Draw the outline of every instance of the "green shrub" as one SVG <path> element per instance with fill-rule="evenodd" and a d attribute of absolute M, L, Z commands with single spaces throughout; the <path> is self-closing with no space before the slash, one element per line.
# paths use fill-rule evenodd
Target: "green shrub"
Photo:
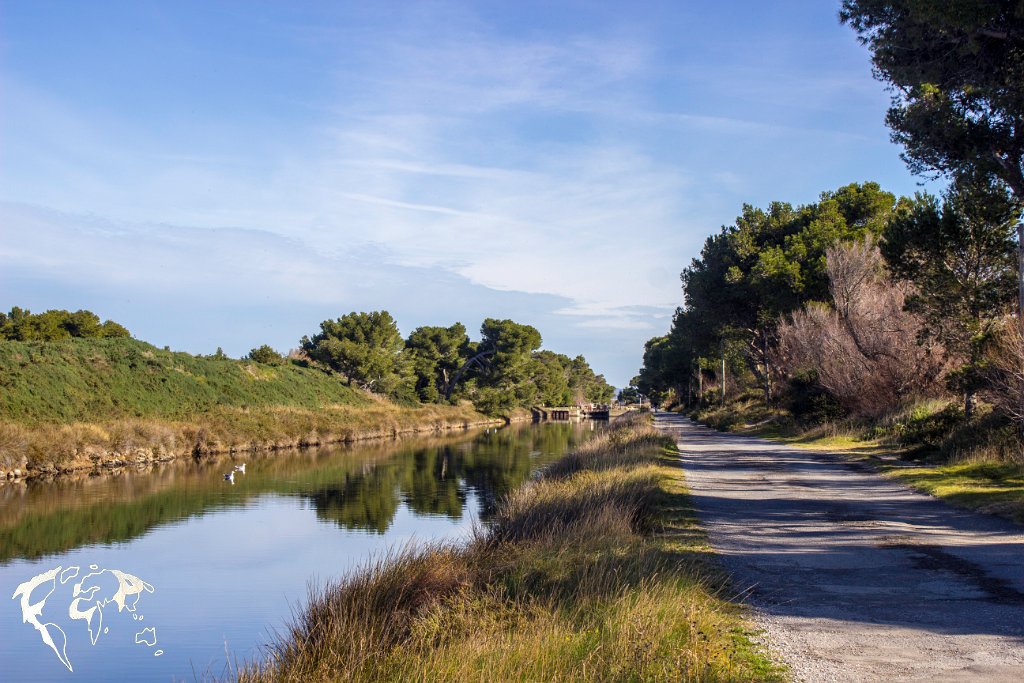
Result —
<path fill-rule="evenodd" d="M 252 349 L 247 356 L 249 360 L 260 363 L 270 365 L 280 365 L 284 363 L 285 358 L 270 346 L 266 344 Z"/>

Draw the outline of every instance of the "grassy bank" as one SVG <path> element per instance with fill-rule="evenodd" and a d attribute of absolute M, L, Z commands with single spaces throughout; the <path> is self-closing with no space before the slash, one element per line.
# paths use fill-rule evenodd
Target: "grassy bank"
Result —
<path fill-rule="evenodd" d="M 747 640 L 737 608 L 717 597 L 724 584 L 695 525 L 676 464 L 668 456 L 669 442 L 642 419 L 623 422 L 552 466 L 542 478 L 516 491 L 503 502 L 491 527 L 478 532 L 466 546 L 445 545 L 400 550 L 342 581 L 315 591 L 289 632 L 269 650 L 266 664 L 245 666 L 238 674 L 239 681 L 430 681 L 765 680 L 781 676 Z"/>
<path fill-rule="evenodd" d="M 759 399 L 748 396 L 724 405 L 696 412 L 694 418 L 716 429 L 760 436 L 806 448 L 843 454 L 869 464 L 907 485 L 958 506 L 993 514 L 1024 523 L 1024 445 L 1012 425 L 982 404 L 972 419 L 966 419 L 958 403 L 934 399 L 896 410 L 876 420 L 842 420 L 803 426 L 782 409 L 766 407 Z"/>
<path fill-rule="evenodd" d="M 114 419 L 153 418 L 179 421 L 220 408 L 248 409 L 274 407 L 314 409 L 326 404 L 359 406 L 371 403 L 364 393 L 347 386 L 335 376 L 291 362 L 276 366 L 167 351 L 133 339 L 75 339 L 59 342 L 5 342 L 0 345 L 0 389 L 5 399 L 0 405 L 0 419 L 26 425 L 91 422 Z"/>
<path fill-rule="evenodd" d="M 469 407 L 439 406 L 405 407 L 378 400 L 344 383 L 339 377 L 293 362 L 275 365 L 170 352 L 133 339 L 75 339 L 62 342 L 3 342 L 0 351 L 0 470 L 50 471 L 89 467 L 102 463 L 140 462 L 188 455 L 313 445 L 420 431 L 441 431 L 487 420 Z"/>

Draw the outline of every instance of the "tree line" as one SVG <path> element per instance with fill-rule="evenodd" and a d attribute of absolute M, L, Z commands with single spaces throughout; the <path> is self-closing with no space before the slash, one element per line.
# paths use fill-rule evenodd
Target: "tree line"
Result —
<path fill-rule="evenodd" d="M 646 343 L 643 368 L 633 383 L 659 401 L 692 404 L 724 400 L 726 391 L 756 387 L 766 401 L 785 401 L 794 412 L 823 419 L 843 414 L 878 415 L 912 398 L 956 392 L 968 417 L 980 392 L 1009 417 L 1024 422 L 1024 335 L 1021 325 L 1024 293 L 1024 14 L 1014 0 L 953 0 L 941 3 L 910 0 L 844 0 L 839 16 L 871 51 L 875 76 L 889 85 L 892 98 L 886 121 L 912 172 L 949 182 L 942 196 L 893 197 L 874 183 L 855 184 L 822 194 L 818 202 L 797 208 L 779 201 L 763 209 L 745 206 L 734 224 L 708 238 L 700 255 L 683 272 L 684 305 L 677 310 L 669 333 Z"/>
<path fill-rule="evenodd" d="M 1017 247 L 1014 236 L 1019 210 L 1011 194 L 997 182 L 961 177 L 939 198 L 926 193 L 898 198 L 875 183 L 853 184 L 822 194 L 818 202 L 797 207 L 778 201 L 763 210 L 746 205 L 734 224 L 707 238 L 701 253 L 681 275 L 686 304 L 676 311 L 669 333 L 646 342 L 643 367 L 633 383 L 657 402 L 696 405 L 725 399 L 725 392 L 756 389 L 767 403 L 783 401 L 796 414 L 824 419 L 844 415 L 877 416 L 911 399 L 953 392 L 962 394 L 965 413 L 970 417 L 978 391 L 990 392 L 1011 369 L 1003 349 L 1019 328 L 1011 322 L 1016 300 Z"/>
<path fill-rule="evenodd" d="M 615 391 L 602 376 L 595 373 L 583 356 L 571 357 L 541 349 L 542 337 L 536 328 L 510 320 L 486 319 L 480 327 L 480 341 L 470 340 L 464 325 L 418 327 L 406 338 L 402 337 L 395 321 L 387 311 L 355 312 L 321 323 L 319 333 L 301 338 L 300 349 L 309 359 L 345 376 L 348 382 L 400 402 L 450 403 L 468 399 L 481 412 L 494 414 L 520 407 L 609 402 Z M 249 355 L 258 360 L 259 348 Z"/>
<path fill-rule="evenodd" d="M 28 310 L 15 306 L 7 313 L 0 312 L 0 339 L 16 341 L 57 341 L 75 338 L 126 338 L 131 336 L 130 332 L 123 326 L 111 320 L 101 321 L 95 313 L 87 310 L 72 312 L 65 310 L 49 310 L 39 314 L 33 314 Z"/>
<path fill-rule="evenodd" d="M 464 325 L 458 322 L 450 326 L 420 326 L 404 339 L 393 317 L 387 311 L 351 312 L 336 319 L 323 321 L 317 334 L 303 337 L 289 359 L 267 344 L 251 349 L 245 360 L 271 365 L 295 362 L 315 365 L 338 375 L 350 384 L 400 403 L 456 403 L 467 400 L 486 414 L 499 414 L 520 407 L 610 402 L 615 392 L 602 375 L 595 373 L 583 356 L 572 357 L 542 349 L 542 336 L 536 328 L 510 320 L 486 319 L 480 329 L 481 339 L 471 341 Z M 129 330 L 112 320 L 103 321 L 91 311 L 49 310 L 39 314 L 14 306 L 8 314 L 0 313 L 0 340 L 49 342 L 80 338 L 130 338 Z M 218 347 L 210 359 L 229 360 L 228 356 Z"/>

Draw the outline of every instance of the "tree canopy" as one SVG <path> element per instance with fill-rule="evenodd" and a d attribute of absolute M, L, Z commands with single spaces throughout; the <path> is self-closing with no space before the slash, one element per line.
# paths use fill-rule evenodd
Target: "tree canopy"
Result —
<path fill-rule="evenodd" d="M 487 318 L 481 325 L 481 339 L 474 355 L 488 356 L 488 362 L 480 366 L 471 376 L 473 385 L 470 389 L 472 401 L 485 412 L 495 413 L 516 407 L 529 405 L 537 399 L 536 387 L 532 382 L 532 373 L 538 368 L 533 364 L 532 352 L 540 348 L 543 339 L 536 328 L 507 319 Z"/>
<path fill-rule="evenodd" d="M 285 360 L 283 356 L 269 345 L 265 344 L 250 350 L 248 355 L 248 359 L 262 364 L 275 365 L 283 363 Z"/>
<path fill-rule="evenodd" d="M 434 326 L 421 326 L 412 332 L 406 342 L 406 349 L 412 360 L 412 365 L 416 378 L 416 393 L 423 402 L 436 402 L 443 396 L 447 394 L 455 374 L 464 362 L 469 346 L 469 341 L 464 324 L 456 323 L 450 327 Z"/>
<path fill-rule="evenodd" d="M 834 244 L 881 233 L 895 206 L 896 196 L 882 190 L 877 183 L 865 182 L 822 193 L 817 203 L 796 207 L 784 202 L 772 202 L 766 210 L 745 205 L 734 223 L 707 238 L 701 253 L 681 275 L 686 304 L 676 312 L 669 335 L 650 340 L 645 348 L 644 365 L 638 379 L 641 391 L 662 401 L 662 393 L 672 389 L 678 396 L 693 375 L 711 367 L 710 358 L 725 358 L 728 372 L 752 372 L 770 393 L 770 349 L 779 317 L 800 308 L 806 301 L 829 299 L 826 251 Z"/>
<path fill-rule="evenodd" d="M 983 348 L 1000 318 L 1012 308 L 1015 292 L 1016 259 L 1013 229 L 1016 220 L 1015 211 L 1001 185 L 983 180 L 972 182 L 962 178 L 945 193 L 942 201 L 928 194 L 918 194 L 913 201 L 904 202 L 885 231 L 881 249 L 895 277 L 914 284 L 914 290 L 906 299 L 907 309 L 920 315 L 924 323 L 923 332 L 939 341 L 952 353 L 960 357 L 963 367 L 952 378 L 965 396 L 965 412 L 971 414 L 973 393 L 981 384 L 979 364 Z"/>
<path fill-rule="evenodd" d="M 860 39 L 871 51 L 875 77 L 889 84 L 894 95 L 886 118 L 894 141 L 904 145 L 904 159 L 914 173 L 994 179 L 1006 185 L 1015 201 L 1018 218 L 1024 202 L 1024 6 L 1017 0 L 844 0 L 839 17 L 856 31 Z M 1017 222 L 1018 259 L 1017 286 L 1018 310 L 1024 316 L 1024 222 Z"/>
<path fill-rule="evenodd" d="M 322 322 L 320 332 L 312 337 L 302 337 L 301 346 L 311 359 L 339 373 L 365 389 L 404 401 L 438 402 L 468 400 L 481 412 L 497 414 L 516 408 L 541 404 L 604 403 L 609 401 L 614 391 L 601 375 L 596 374 L 583 356 L 570 357 L 547 350 L 539 351 L 543 339 L 536 328 L 507 319 L 486 319 L 480 327 L 481 341 L 471 342 L 463 324 L 457 322 L 449 326 L 420 326 L 403 340 L 394 319 L 386 311 L 351 314 Z M 252 350 L 250 357 L 255 360 L 272 357 L 262 348 Z"/>
<path fill-rule="evenodd" d="M 405 343 L 392 316 L 387 311 L 353 312 L 333 320 L 325 320 L 320 324 L 321 331 L 312 337 L 302 337 L 301 348 L 313 359 L 346 376 L 350 383 L 354 382 L 365 389 L 392 396 L 401 395 L 407 384 L 411 384 L 411 376 L 403 354 Z"/>
<path fill-rule="evenodd" d="M 998 177 L 1020 198 L 1024 198 L 1024 72 L 1024 7 L 1016 0 L 844 0 L 840 19 L 851 26 L 871 51 L 875 76 L 891 85 L 893 96 L 887 119 L 895 140 L 904 146 L 906 159 L 915 172 L 935 171 L 957 175 L 967 171 Z"/>
<path fill-rule="evenodd" d="M 110 320 L 102 322 L 96 314 L 87 310 L 72 312 L 65 310 L 48 310 L 40 314 L 32 314 L 29 310 L 14 306 L 8 314 L 0 313 L 0 338 L 16 341 L 56 341 L 75 338 L 126 338 L 132 336 L 124 326 Z"/>

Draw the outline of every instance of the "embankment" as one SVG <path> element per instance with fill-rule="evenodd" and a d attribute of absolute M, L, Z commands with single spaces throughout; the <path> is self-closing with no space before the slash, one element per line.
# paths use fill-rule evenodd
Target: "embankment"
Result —
<path fill-rule="evenodd" d="M 265 662 L 247 665 L 238 672 L 239 681 L 332 681 L 429 680 L 433 681 L 776 680 L 781 675 L 750 643 L 736 607 L 717 597 L 725 583 L 694 520 L 670 440 L 652 428 L 646 415 L 620 421 L 501 502 L 492 524 L 465 544 L 400 549 L 349 577 L 314 591 L 287 634 L 269 648 Z"/>
<path fill-rule="evenodd" d="M 311 446 L 419 432 L 437 432 L 502 422 L 478 413 L 468 406 L 398 406 L 348 386 L 338 377 L 293 361 L 273 365 L 172 352 L 132 339 L 77 339 L 64 342 L 3 342 L 0 351 L 0 478 L 54 473 L 107 466 L 123 466 L 197 455 Z"/>

